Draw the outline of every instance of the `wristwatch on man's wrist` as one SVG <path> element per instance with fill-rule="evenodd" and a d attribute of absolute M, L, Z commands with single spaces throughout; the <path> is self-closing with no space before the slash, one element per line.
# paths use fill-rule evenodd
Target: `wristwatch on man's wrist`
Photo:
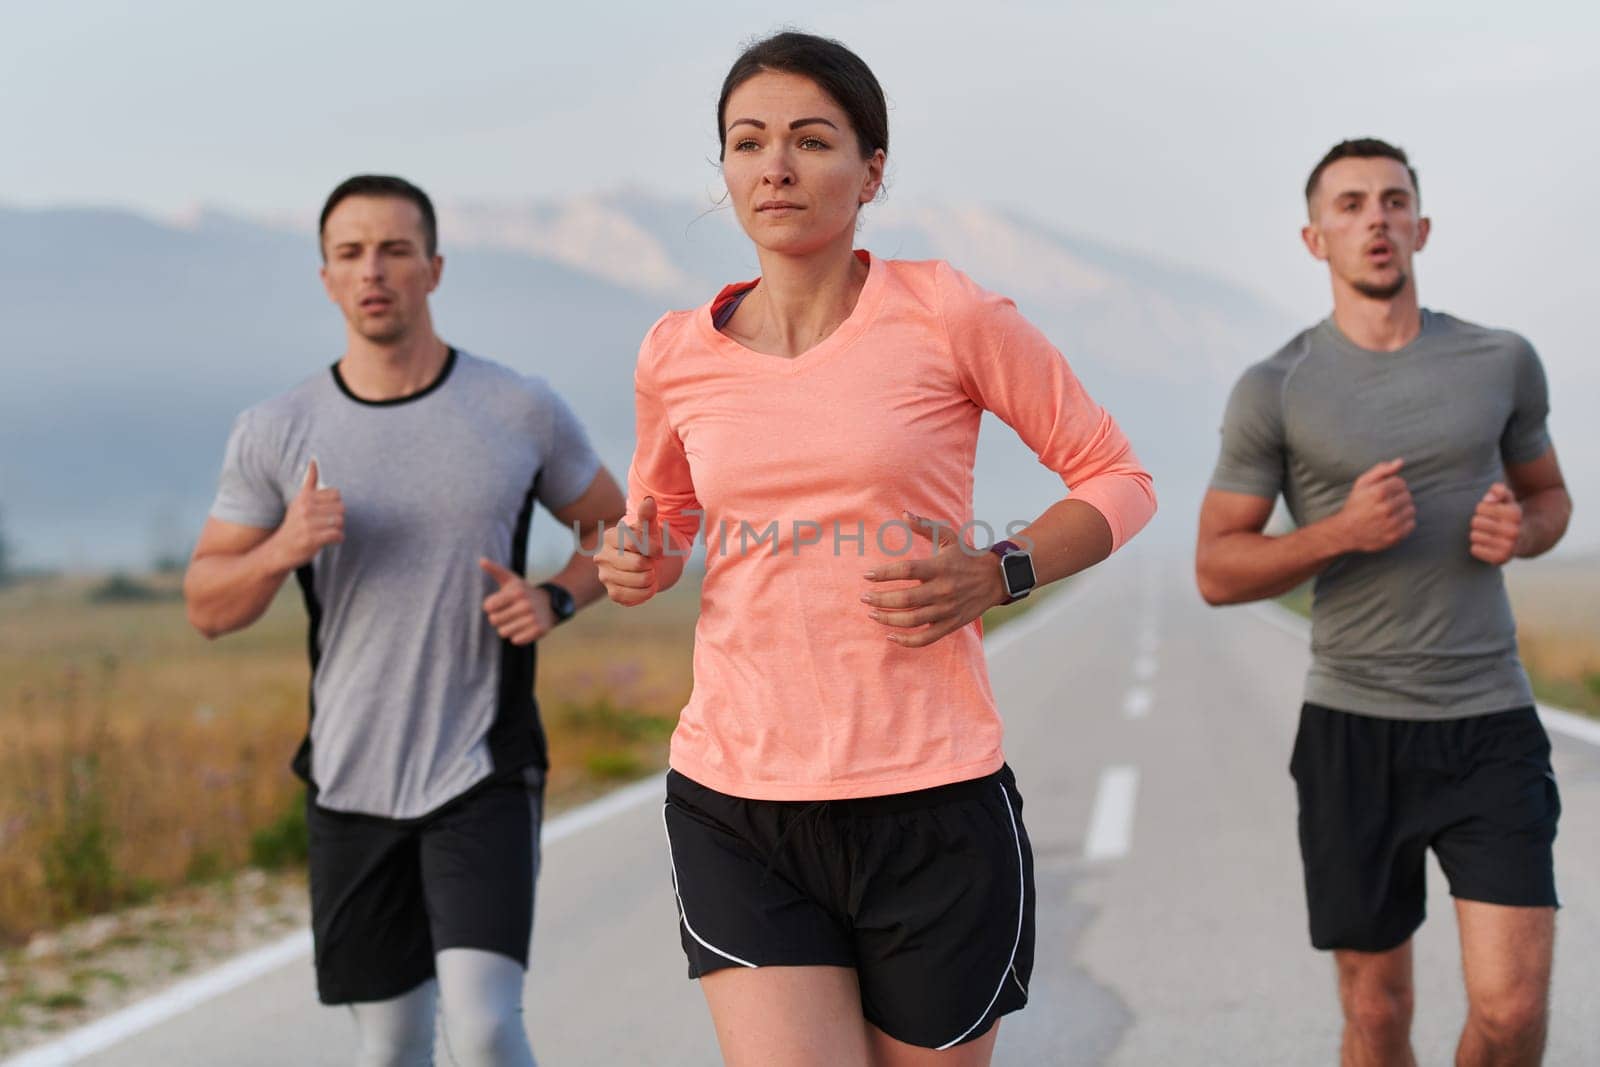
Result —
<path fill-rule="evenodd" d="M 990 551 L 998 557 L 1004 588 L 1007 598 L 1002 604 L 1009 604 L 1026 597 L 1036 587 L 1037 581 L 1030 553 L 1011 541 L 1004 539 L 991 546 Z"/>
<path fill-rule="evenodd" d="M 551 606 L 556 618 L 557 625 L 571 618 L 577 610 L 575 601 L 571 593 L 564 587 L 553 582 L 543 582 L 538 587 L 548 593 Z"/>

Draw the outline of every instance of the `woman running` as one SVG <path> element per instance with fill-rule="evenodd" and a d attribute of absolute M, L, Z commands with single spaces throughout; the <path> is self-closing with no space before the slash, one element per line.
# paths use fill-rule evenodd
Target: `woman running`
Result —
<path fill-rule="evenodd" d="M 673 735 L 664 816 L 689 977 L 701 979 L 726 1063 L 737 1065 L 988 1065 L 1001 1016 L 1025 1005 L 1033 951 L 1032 858 L 985 668 L 979 619 L 985 610 L 1101 561 L 1143 526 L 1155 509 L 1150 480 L 1112 419 L 1088 397 L 1059 353 L 1013 307 L 944 263 L 886 261 L 852 247 L 860 209 L 881 190 L 888 140 L 885 98 L 868 66 L 838 42 L 785 32 L 751 46 L 728 72 L 717 108 L 722 165 L 730 201 L 761 262 L 760 279 L 727 287 L 704 307 L 665 315 L 645 337 L 636 372 L 637 444 L 629 479 L 630 520 L 600 556 L 600 574 L 614 602 L 636 606 L 676 583 L 703 517 L 708 545 L 690 700 Z M 983 411 L 998 414 L 1073 491 L 1034 522 L 991 548 L 971 524 L 974 453 Z"/>

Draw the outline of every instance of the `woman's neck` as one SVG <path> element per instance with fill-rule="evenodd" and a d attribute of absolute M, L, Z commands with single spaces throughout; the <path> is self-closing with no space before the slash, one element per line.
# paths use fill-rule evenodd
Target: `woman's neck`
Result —
<path fill-rule="evenodd" d="M 852 314 L 869 272 L 868 266 L 853 253 L 853 230 L 842 241 L 809 256 L 797 257 L 761 252 L 762 277 L 727 325 L 727 332 L 750 349 L 791 359 L 820 344 Z"/>

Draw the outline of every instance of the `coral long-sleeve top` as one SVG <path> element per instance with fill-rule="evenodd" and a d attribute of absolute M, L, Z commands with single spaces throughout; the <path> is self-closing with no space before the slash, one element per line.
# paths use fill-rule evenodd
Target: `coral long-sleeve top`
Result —
<path fill-rule="evenodd" d="M 989 774 L 1003 764 L 1002 734 L 976 621 L 925 648 L 901 648 L 860 601 L 871 567 L 932 550 L 897 521 L 904 510 L 958 527 L 973 520 L 973 467 L 981 414 L 994 411 L 1081 500 L 1103 514 L 1118 548 L 1145 524 L 1156 509 L 1150 479 L 1112 418 L 1085 391 L 1060 353 L 1005 298 L 989 293 L 943 262 L 886 261 L 858 252 L 870 269 L 854 311 L 827 339 L 795 358 L 753 352 L 718 331 L 712 317 L 720 302 L 755 283 L 729 287 L 707 305 L 658 320 L 642 344 L 636 372 L 637 445 L 629 475 L 629 522 L 649 495 L 679 550 L 704 534 L 706 569 L 694 649 L 694 686 L 671 742 L 670 764 L 681 773 L 720 792 L 753 799 L 837 799 L 912 791 Z M 974 525 L 966 540 L 982 547 L 989 534 Z"/>

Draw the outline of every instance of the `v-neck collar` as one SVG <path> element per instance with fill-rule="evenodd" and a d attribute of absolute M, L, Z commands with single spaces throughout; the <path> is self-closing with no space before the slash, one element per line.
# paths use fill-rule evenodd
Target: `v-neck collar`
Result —
<path fill-rule="evenodd" d="M 868 266 L 868 274 L 852 311 L 834 331 L 821 341 L 792 358 L 759 352 L 740 343 L 717 329 L 714 323 L 714 312 L 718 306 L 743 290 L 750 290 L 760 279 L 728 285 L 712 300 L 695 311 L 696 328 L 705 343 L 751 370 L 764 373 L 795 374 L 826 361 L 850 347 L 874 320 L 882 300 L 886 271 L 882 261 L 862 248 L 853 253 Z"/>

